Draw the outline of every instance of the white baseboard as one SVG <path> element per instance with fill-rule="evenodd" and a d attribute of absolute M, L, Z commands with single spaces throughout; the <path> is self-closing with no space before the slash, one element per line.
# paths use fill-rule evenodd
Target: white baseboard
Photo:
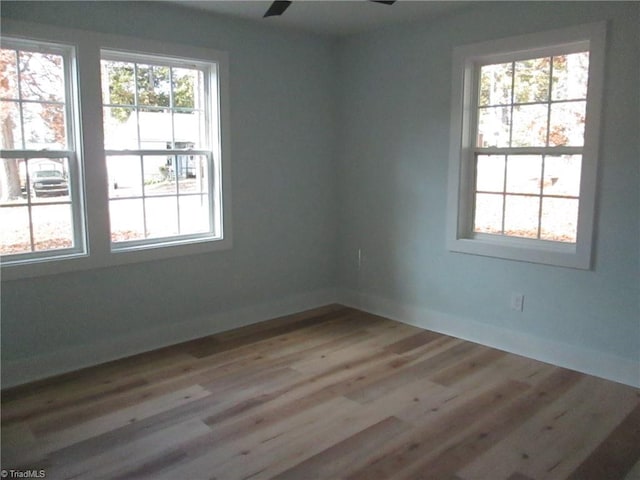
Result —
<path fill-rule="evenodd" d="M 98 340 L 94 343 L 13 362 L 2 362 L 2 389 L 8 388 L 30 382 L 148 351 L 274 318 L 291 314 L 335 303 L 337 297 L 335 289 L 326 289 L 292 296 L 274 301 L 205 316 L 176 324 L 154 329 L 136 332 L 126 336 Z"/>
<path fill-rule="evenodd" d="M 107 339 L 91 344 L 13 362 L 2 362 L 2 389 L 7 388 L 91 366 L 224 331 L 334 303 L 338 303 L 405 323 L 574 370 L 640 388 L 640 364 L 612 355 L 489 325 L 469 319 L 452 316 L 424 308 L 401 304 L 392 300 L 345 290 L 338 292 L 331 288 L 288 297 L 274 301 L 210 315 L 151 330 L 146 330 L 122 337 Z"/>
<path fill-rule="evenodd" d="M 387 299 L 347 290 L 340 292 L 339 303 L 371 313 L 429 330 L 445 334 L 537 360 L 636 387 L 640 387 L 640 365 L 635 362 L 613 355 L 540 337 L 535 337 L 522 332 L 504 329 L 465 318 L 456 317 L 422 308 L 403 304 Z"/>

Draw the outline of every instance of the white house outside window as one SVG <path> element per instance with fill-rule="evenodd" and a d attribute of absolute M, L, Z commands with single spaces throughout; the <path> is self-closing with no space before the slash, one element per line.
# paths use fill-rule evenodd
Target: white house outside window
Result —
<path fill-rule="evenodd" d="M 589 268 L 594 207 L 600 95 L 602 76 L 604 32 L 600 24 L 456 48 L 454 55 L 454 93 L 452 123 L 448 242 L 453 251 L 582 268 Z"/>

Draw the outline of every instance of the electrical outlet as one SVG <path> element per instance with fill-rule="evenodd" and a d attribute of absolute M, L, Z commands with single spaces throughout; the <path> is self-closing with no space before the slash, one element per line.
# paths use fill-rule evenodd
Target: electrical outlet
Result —
<path fill-rule="evenodd" d="M 515 311 L 522 312 L 524 308 L 524 294 L 518 293 L 513 293 L 511 297 L 511 310 Z"/>

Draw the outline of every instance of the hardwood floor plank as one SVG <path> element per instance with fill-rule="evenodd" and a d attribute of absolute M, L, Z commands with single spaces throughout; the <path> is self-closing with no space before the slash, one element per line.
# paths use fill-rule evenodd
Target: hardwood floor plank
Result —
<path fill-rule="evenodd" d="M 381 378 L 370 381 L 353 390 L 347 396 L 361 403 L 365 403 L 373 400 L 386 392 L 399 388 L 408 383 L 418 378 L 428 377 L 431 373 L 436 372 L 456 362 L 460 356 L 464 355 L 476 348 L 476 345 L 468 343 L 460 343 L 434 356 L 397 370 L 393 375 L 387 375 Z"/>
<path fill-rule="evenodd" d="M 105 478 L 124 475 L 128 470 L 133 470 L 139 465 L 151 464 L 161 461 L 166 452 L 170 450 L 173 445 L 211 433 L 211 429 L 197 419 L 192 419 L 151 434 L 130 442 L 123 442 L 115 447 L 78 462 L 72 463 L 52 463 L 47 470 L 47 475 L 56 478 Z"/>
<path fill-rule="evenodd" d="M 503 358 L 507 353 L 486 347 L 479 348 L 480 349 L 464 358 L 462 358 L 454 365 L 438 372 L 430 377 L 433 382 L 446 386 L 451 386 L 469 377 L 486 368 L 491 368 L 494 364 L 496 360 Z"/>
<path fill-rule="evenodd" d="M 165 470 L 170 467 L 181 463 L 187 458 L 187 454 L 180 450 L 172 450 L 164 453 L 161 457 L 152 459 L 148 461 L 137 464 L 134 468 L 113 474 L 108 477 L 112 480 L 126 480 L 137 479 L 142 480 L 144 479 L 153 480 Z"/>
<path fill-rule="evenodd" d="M 640 479 L 640 458 L 637 463 L 632 467 L 624 478 L 624 480 L 635 480 Z M 608 461 L 608 458 L 607 460 L 604 461 Z"/>
<path fill-rule="evenodd" d="M 359 336 L 352 338 L 346 338 L 347 342 L 335 343 L 329 346 L 323 345 L 310 355 L 306 355 L 297 360 L 291 359 L 290 367 L 306 375 L 312 375 L 321 373 L 325 371 L 351 363 L 359 358 L 368 358 L 375 349 L 374 344 L 377 340 L 377 337 L 369 333 L 364 333 Z"/>
<path fill-rule="evenodd" d="M 400 340 L 384 348 L 391 352 L 399 354 L 407 352 L 443 337 L 441 334 L 428 331 L 422 331 L 407 338 Z"/>
<path fill-rule="evenodd" d="M 227 437 L 224 441 L 217 442 L 186 464 L 181 465 L 177 468 L 168 470 L 157 479 L 197 478 L 199 472 L 208 472 L 212 476 L 218 478 L 242 478 L 261 469 L 264 465 L 274 461 L 274 453 L 280 446 L 285 452 L 298 446 L 291 441 L 310 432 L 316 433 L 326 427 L 325 420 L 328 411 L 339 412 L 343 415 L 355 414 L 359 408 L 356 403 L 338 396 L 326 402 L 306 408 L 256 429 L 250 428 L 231 438 Z M 217 428 L 212 425 L 213 435 L 217 437 Z"/>
<path fill-rule="evenodd" d="M 518 472 L 515 473 L 509 476 L 507 480 L 535 480 L 525 475 L 521 474 Z"/>
<path fill-rule="evenodd" d="M 16 466 L 28 464 L 31 465 L 41 464 L 44 460 L 46 456 L 43 446 L 38 442 L 29 428 L 26 424 L 15 424 L 7 426 L 2 425 L 1 434 L 2 459 L 10 459 L 10 463 L 3 460 L 2 466 Z"/>
<path fill-rule="evenodd" d="M 611 480 L 622 479 L 630 472 L 636 463 L 640 461 L 640 403 L 629 414 L 593 452 L 567 479 L 572 480 L 588 480 L 606 478 Z"/>
<path fill-rule="evenodd" d="M 89 367 L 73 372 L 63 374 L 28 384 L 18 386 L 2 391 L 2 403 L 9 405 L 17 398 L 22 406 L 32 401 L 37 403 L 45 399 L 54 401 L 62 399 L 73 398 L 79 394 L 84 396 L 98 393 L 122 382 L 129 382 L 133 378 L 159 366 L 173 365 L 186 360 L 193 360 L 193 356 L 183 352 L 184 346 L 177 345 L 167 347 L 104 363 L 99 366 L 101 375 L 96 378 L 95 371 L 96 367 Z"/>
<path fill-rule="evenodd" d="M 578 374 L 566 370 L 559 371 L 554 375 L 549 377 L 546 382 L 530 389 L 513 401 L 503 405 L 497 405 L 493 411 L 472 423 L 457 440 L 442 452 L 430 459 L 422 459 L 413 466 L 405 470 L 408 472 L 395 478 L 402 479 L 419 479 L 424 477 L 424 472 L 428 472 L 434 478 L 445 478 L 452 475 L 463 467 L 475 456 L 479 455 L 488 450 L 496 443 L 500 442 L 510 433 L 518 427 L 523 420 L 532 417 L 541 409 L 551 404 L 570 388 L 582 377 Z M 496 472 L 490 472 L 491 478 L 496 478 Z"/>
<path fill-rule="evenodd" d="M 416 462 L 432 457 L 446 447 L 448 439 L 455 438 L 465 432 L 476 415 L 485 415 L 521 394 L 526 390 L 526 386 L 509 381 L 472 398 L 466 399 L 463 404 L 451 409 L 444 414 L 439 415 L 425 425 L 417 426 L 409 438 L 401 438 L 401 443 L 391 442 L 385 450 L 381 451 L 377 457 L 362 468 L 345 478 L 349 480 L 366 480 L 374 478 L 379 480 L 395 478 L 403 471 L 416 465 Z"/>
<path fill-rule="evenodd" d="M 636 394 L 629 388 L 613 384 L 604 386 L 602 380 L 584 376 L 555 401 L 550 403 L 528 419 L 519 417 L 521 422 L 517 429 L 510 435 L 494 445 L 486 454 L 477 456 L 473 462 L 458 472 L 466 479 L 482 479 L 490 475 L 497 479 L 507 478 L 510 473 L 516 471 L 534 478 L 565 479 L 571 472 L 593 448 L 606 432 L 611 430 L 637 403 Z M 616 405 L 616 411 L 609 411 L 610 405 Z"/>
<path fill-rule="evenodd" d="M 65 446 L 48 455 L 49 457 L 60 463 L 73 463 L 78 462 L 119 446 L 124 441 L 130 442 L 138 440 L 155 433 L 192 419 L 201 419 L 210 409 L 218 407 L 219 399 L 212 395 L 208 395 L 194 401 L 182 404 L 171 409 L 158 412 L 145 418 L 140 418 L 135 422 L 122 425 L 114 425 L 112 429 L 103 432 L 97 431 L 95 435 L 76 443 Z M 185 446 L 192 442 L 185 442 Z"/>
<path fill-rule="evenodd" d="M 287 470 L 273 477 L 274 480 L 318 480 L 330 478 L 338 471 L 344 476 L 367 461 L 370 455 L 383 448 L 388 441 L 400 434 L 408 432 L 411 428 L 408 424 L 394 417 L 387 417 L 379 422 L 341 441 Z"/>
<path fill-rule="evenodd" d="M 216 470 L 220 478 L 236 478 L 269 479 L 282 472 L 337 443 L 341 442 L 360 431 L 367 428 L 383 419 L 383 412 L 364 411 L 357 406 L 351 411 L 346 410 L 331 415 L 326 411 L 319 423 L 296 429 L 288 435 L 265 442 L 252 452 L 245 461 L 228 462 Z"/>
<path fill-rule="evenodd" d="M 547 376 L 557 370 L 558 367 L 514 354 L 508 354 L 506 357 L 502 357 L 493 364 L 493 371 L 488 373 L 500 377 L 505 377 L 532 385 L 535 385 L 545 380 Z"/>
<path fill-rule="evenodd" d="M 135 388 L 128 389 L 121 392 L 111 391 L 109 395 L 101 396 L 90 402 L 84 399 L 44 412 L 34 419 L 27 421 L 35 435 L 43 435 L 49 432 L 65 429 L 86 422 L 96 417 L 109 414 L 144 401 L 148 401 L 166 394 L 170 394 L 178 390 L 192 386 L 194 382 L 189 378 L 178 378 L 178 379 L 160 383 L 148 384 L 144 383 Z"/>
<path fill-rule="evenodd" d="M 59 391 L 54 394 L 44 395 L 37 395 L 24 401 L 16 402 L 16 401 L 3 404 L 2 413 L 2 421 L 6 425 L 16 422 L 27 421 L 40 416 L 48 414 L 52 411 L 71 407 L 76 408 L 83 405 L 90 405 L 103 398 L 123 393 L 149 384 L 144 379 L 133 379 L 127 381 L 114 384 L 101 385 L 97 388 L 83 390 L 85 394 L 78 396 L 78 390 L 74 388 L 70 390 L 68 395 L 61 395 Z"/>
<path fill-rule="evenodd" d="M 158 412 L 169 410 L 177 406 L 208 396 L 210 392 L 195 384 L 194 386 L 172 392 L 154 399 L 135 404 L 112 413 L 97 417 L 82 423 L 37 437 L 38 441 L 42 441 L 47 452 L 52 452 L 123 425 L 134 423 L 141 419 L 151 416 Z"/>

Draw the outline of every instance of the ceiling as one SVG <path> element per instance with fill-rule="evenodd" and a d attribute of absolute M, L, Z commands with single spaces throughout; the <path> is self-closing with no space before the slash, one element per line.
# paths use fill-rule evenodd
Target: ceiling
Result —
<path fill-rule="evenodd" d="M 398 0 L 393 6 L 364 0 L 293 0 L 293 2 L 282 16 L 263 18 L 272 1 L 204 0 L 198 1 L 188 0 L 170 2 L 187 7 L 259 22 L 263 24 L 300 30 L 312 33 L 335 36 L 340 36 L 363 32 L 387 25 L 397 24 L 420 19 L 431 19 L 467 6 L 473 2 L 456 0 L 445 1 L 415 0 Z"/>

